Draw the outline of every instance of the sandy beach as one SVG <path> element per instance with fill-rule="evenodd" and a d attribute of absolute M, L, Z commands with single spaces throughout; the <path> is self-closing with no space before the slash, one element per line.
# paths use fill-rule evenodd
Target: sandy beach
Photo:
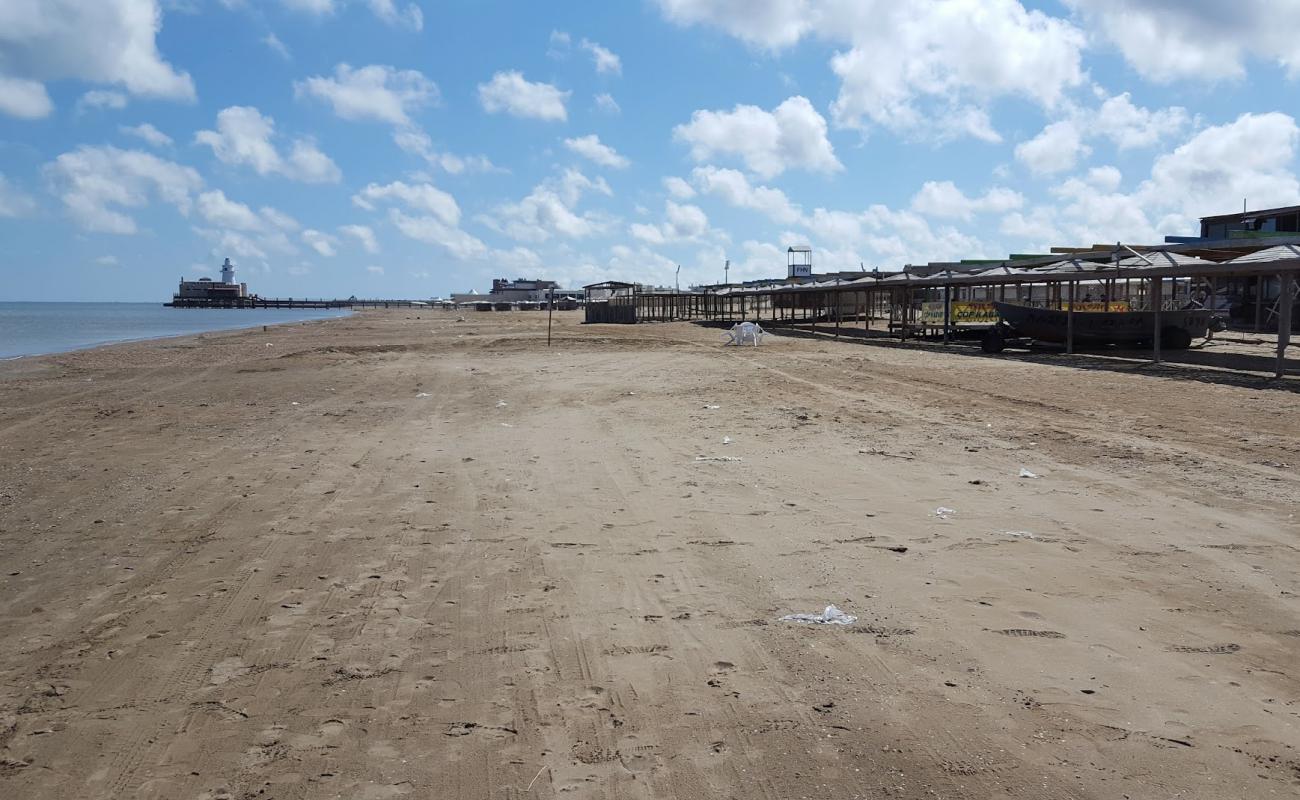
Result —
<path fill-rule="evenodd" d="M 581 326 L 578 313 L 559 313 L 550 350 L 544 313 L 466 314 L 406 311 L 363 313 L 347 319 L 126 345 L 0 364 L 0 798 L 21 798 L 692 798 L 1257 798 L 1295 796 L 1300 773 L 1300 394 L 1255 380 L 1184 380 L 1156 369 L 1081 369 L 1060 358 L 990 358 L 919 348 L 772 336 L 759 348 L 722 348 L 719 330 L 692 325 Z M 832 604 L 859 619 L 841 628 L 778 621 Z"/>

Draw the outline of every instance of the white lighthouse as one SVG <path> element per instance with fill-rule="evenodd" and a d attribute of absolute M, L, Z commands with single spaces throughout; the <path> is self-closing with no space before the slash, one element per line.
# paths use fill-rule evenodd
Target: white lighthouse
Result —
<path fill-rule="evenodd" d="M 234 284 L 234 266 L 227 256 L 221 268 L 221 282 L 227 284 Z"/>

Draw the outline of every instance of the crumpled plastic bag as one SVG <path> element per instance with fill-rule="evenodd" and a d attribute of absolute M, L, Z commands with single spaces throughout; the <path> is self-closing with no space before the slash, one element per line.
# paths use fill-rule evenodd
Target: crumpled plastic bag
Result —
<path fill-rule="evenodd" d="M 800 613 L 782 616 L 779 621 L 786 621 L 816 624 L 848 625 L 857 621 L 857 617 L 845 613 L 833 605 L 829 605 L 819 614 Z"/>

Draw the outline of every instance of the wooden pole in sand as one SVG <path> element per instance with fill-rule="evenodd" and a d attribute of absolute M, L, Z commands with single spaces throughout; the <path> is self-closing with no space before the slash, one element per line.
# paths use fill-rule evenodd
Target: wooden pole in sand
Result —
<path fill-rule="evenodd" d="M 1295 299 L 1293 295 L 1294 272 L 1284 272 L 1279 275 L 1279 290 L 1277 354 L 1275 377 L 1279 379 L 1283 378 L 1285 374 L 1285 362 L 1286 350 L 1289 344 L 1292 322 L 1292 315 Z"/>
<path fill-rule="evenodd" d="M 1072 281 L 1069 284 L 1069 305 L 1067 313 L 1067 354 L 1074 354 L 1074 349 L 1075 310 L 1076 302 L 1076 282 Z"/>
<path fill-rule="evenodd" d="M 551 336 L 553 312 L 554 300 L 554 289 L 552 286 L 549 291 L 548 312 L 548 329 L 547 344 L 549 348 L 551 345 Z"/>

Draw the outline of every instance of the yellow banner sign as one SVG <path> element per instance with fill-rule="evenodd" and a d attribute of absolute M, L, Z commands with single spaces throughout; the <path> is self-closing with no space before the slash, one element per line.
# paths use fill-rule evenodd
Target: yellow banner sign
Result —
<path fill-rule="evenodd" d="M 999 317 L 992 303 L 980 301 L 951 301 L 950 317 L 952 326 L 967 325 L 992 326 L 999 321 Z M 944 323 L 944 304 L 941 300 L 922 303 L 922 324 L 928 327 L 942 327 Z M 1075 310 L 1081 312 L 1129 312 L 1129 304 L 1125 301 L 1110 301 L 1108 308 L 1106 303 L 1099 301 L 1076 302 Z M 1070 303 L 1061 303 L 1061 310 L 1069 310 Z"/>

